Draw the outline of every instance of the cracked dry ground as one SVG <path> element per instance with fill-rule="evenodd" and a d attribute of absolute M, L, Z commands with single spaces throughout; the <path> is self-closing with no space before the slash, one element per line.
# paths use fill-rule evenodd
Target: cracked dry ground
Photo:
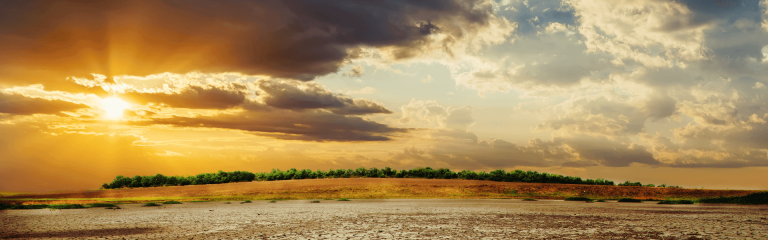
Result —
<path fill-rule="evenodd" d="M 654 202 L 638 203 L 619 203 L 615 202 L 597 203 L 550 201 L 545 200 L 533 202 L 510 199 L 428 199 L 366 200 L 354 199 L 348 202 L 325 200 L 315 203 L 305 200 L 279 201 L 275 204 L 260 200 L 245 204 L 217 202 L 188 203 L 155 207 L 143 207 L 139 204 L 124 204 L 120 210 L 96 209 L 48 210 L 0 210 L 0 238 L 54 238 L 167 239 L 355 239 L 390 238 L 523 239 L 539 238 L 588 239 L 720 239 L 724 238 L 753 239 L 768 239 L 768 206 L 706 205 L 658 205 Z"/>

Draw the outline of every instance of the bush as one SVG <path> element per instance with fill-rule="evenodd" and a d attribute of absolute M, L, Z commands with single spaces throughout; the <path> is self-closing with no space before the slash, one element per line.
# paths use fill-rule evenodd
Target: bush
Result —
<path fill-rule="evenodd" d="M 151 203 L 147 203 L 142 206 L 148 207 L 157 206 L 161 206 L 160 204 L 149 202 Z"/>
<path fill-rule="evenodd" d="M 630 198 L 621 198 L 623 199 L 619 199 L 618 202 L 627 202 L 638 203 L 642 202 L 642 200 Z"/>
<path fill-rule="evenodd" d="M 763 192 L 759 192 L 750 194 L 745 196 L 723 197 L 709 198 L 699 199 L 698 202 L 701 203 L 719 203 L 742 204 L 768 204 L 768 191 Z"/>
<path fill-rule="evenodd" d="M 584 197 L 568 197 L 570 198 L 566 198 L 565 201 L 591 201 L 592 199 Z"/>
<path fill-rule="evenodd" d="M 536 199 L 530 198 L 527 198 L 523 199 L 523 201 L 539 201 Z"/>
<path fill-rule="evenodd" d="M 241 205 L 243 203 L 252 203 L 252 201 L 250 200 L 246 200 L 242 202 L 241 201 Z"/>
<path fill-rule="evenodd" d="M 309 202 L 311 203 L 320 203 L 320 201 L 314 200 L 314 201 Z"/>
<path fill-rule="evenodd" d="M 163 204 L 182 204 L 182 202 L 176 201 L 167 201 L 165 202 L 161 203 Z"/>
<path fill-rule="evenodd" d="M 117 206 L 115 204 L 107 203 L 91 203 L 93 204 L 88 204 L 89 207 L 108 207 L 113 208 Z"/>
<path fill-rule="evenodd" d="M 627 182 L 618 184 L 618 186 L 642 186 L 644 185 L 639 182 L 635 182 L 625 181 Z"/>
<path fill-rule="evenodd" d="M 597 200 L 595 201 L 597 202 L 607 202 L 605 200 L 601 199 Z"/>
<path fill-rule="evenodd" d="M 48 205 L 47 209 L 48 208 L 53 209 L 78 209 L 87 208 L 86 206 L 79 204 L 61 204 L 59 205 Z"/>
<path fill-rule="evenodd" d="M 657 204 L 694 204 L 694 201 L 688 200 L 663 200 L 665 201 L 661 201 Z"/>
<path fill-rule="evenodd" d="M 268 203 L 276 203 L 276 200 L 272 200 Z"/>
<path fill-rule="evenodd" d="M 349 199 L 345 198 L 341 198 L 336 201 L 351 201 Z"/>

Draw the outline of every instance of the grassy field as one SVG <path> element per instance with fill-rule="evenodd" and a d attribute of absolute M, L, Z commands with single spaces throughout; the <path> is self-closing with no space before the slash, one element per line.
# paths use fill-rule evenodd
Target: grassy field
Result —
<path fill-rule="evenodd" d="M 704 198 L 743 196 L 759 191 L 741 190 L 720 190 L 618 186 L 536 183 L 502 182 L 471 180 L 374 178 L 355 178 L 347 179 L 290 180 L 265 182 L 249 182 L 222 184 L 143 188 L 61 192 L 6 195 L 0 197 L 0 203 L 13 204 L 81 204 L 104 203 L 135 203 L 177 201 L 181 202 L 204 201 L 231 201 L 289 199 L 359 199 L 428 198 L 473 199 L 493 198 L 563 199 L 574 197 L 594 199 L 620 199 L 624 198 L 674 200 L 696 200 Z"/>

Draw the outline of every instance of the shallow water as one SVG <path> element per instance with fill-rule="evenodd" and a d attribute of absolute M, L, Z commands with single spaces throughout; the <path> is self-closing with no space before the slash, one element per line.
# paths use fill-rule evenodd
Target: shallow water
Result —
<path fill-rule="evenodd" d="M 0 238 L 52 238 L 169 239 L 353 239 L 388 238 L 522 239 L 539 238 L 596 239 L 638 239 L 741 238 L 768 239 L 768 206 L 706 205 L 659 205 L 655 202 L 635 203 L 606 202 L 602 203 L 568 202 L 551 200 L 529 201 L 506 199 L 373 199 L 369 200 L 353 199 L 349 201 L 320 200 L 320 203 L 312 203 L 308 200 L 292 200 L 273 203 L 262 201 L 241 204 L 237 202 L 212 202 L 188 203 L 155 207 L 143 207 L 139 204 L 124 204 L 120 210 L 101 209 L 39 210 L 0 210 Z"/>

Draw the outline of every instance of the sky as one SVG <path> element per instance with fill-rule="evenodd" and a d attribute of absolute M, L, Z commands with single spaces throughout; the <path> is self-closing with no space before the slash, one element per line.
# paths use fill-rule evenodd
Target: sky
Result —
<path fill-rule="evenodd" d="M 768 2 L 764 0 L 703 1 L 699 0 L 395 0 L 384 1 L 316 0 L 145 0 L 127 1 L 31 0 L 0 1 L 0 191 L 37 191 L 95 189 L 119 175 L 193 175 L 221 170 L 262 172 L 274 169 L 355 169 L 361 167 L 406 169 L 425 167 L 480 171 L 523 169 L 589 178 L 719 189 L 768 189 Z"/>

